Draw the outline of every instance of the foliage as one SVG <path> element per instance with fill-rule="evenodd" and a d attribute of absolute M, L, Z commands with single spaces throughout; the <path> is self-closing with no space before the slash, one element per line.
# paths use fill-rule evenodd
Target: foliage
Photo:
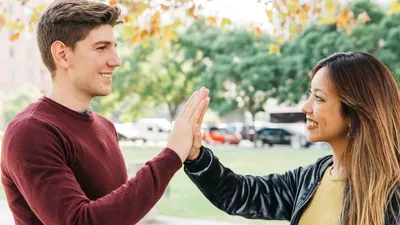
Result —
<path fill-rule="evenodd" d="M 42 94 L 38 88 L 34 86 L 25 86 L 21 88 L 18 91 L 11 95 L 7 97 L 4 101 L 4 115 L 6 124 L 10 122 L 14 116 L 25 108 L 29 104 L 37 100 Z"/>

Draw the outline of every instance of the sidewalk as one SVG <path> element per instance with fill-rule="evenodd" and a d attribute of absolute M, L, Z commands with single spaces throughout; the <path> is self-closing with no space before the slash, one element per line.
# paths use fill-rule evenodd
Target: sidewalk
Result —
<path fill-rule="evenodd" d="M 187 224 L 194 225 L 239 225 L 225 222 L 221 222 L 202 220 L 185 219 L 181 218 L 162 216 L 157 216 L 155 220 L 147 225 L 189 225 Z M 0 201 L 0 224 L 3 225 L 14 225 L 13 217 L 12 216 L 10 210 L 9 210 L 6 202 L 4 201 Z M 245 224 L 240 224 L 243 225 L 247 225 Z"/>

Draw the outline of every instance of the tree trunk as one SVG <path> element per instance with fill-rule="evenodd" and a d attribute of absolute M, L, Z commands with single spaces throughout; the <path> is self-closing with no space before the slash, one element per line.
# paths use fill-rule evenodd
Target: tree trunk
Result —
<path fill-rule="evenodd" d="M 255 119 L 256 121 L 255 115 L 256 117 L 256 112 L 251 111 L 250 114 L 251 112 L 252 120 L 252 125 L 254 130 L 254 134 L 252 138 L 252 140 L 254 143 L 254 147 L 258 148 L 256 147 L 258 147 L 257 144 L 257 130 L 255 124 Z"/>

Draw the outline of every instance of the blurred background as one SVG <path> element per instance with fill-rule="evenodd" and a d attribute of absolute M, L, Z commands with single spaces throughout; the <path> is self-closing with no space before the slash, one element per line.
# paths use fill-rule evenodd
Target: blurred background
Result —
<path fill-rule="evenodd" d="M 115 27 L 119 53 L 123 63 L 113 76 L 113 93 L 106 97 L 96 98 L 92 103 L 93 110 L 105 116 L 114 123 L 119 136 L 121 149 L 132 176 L 142 163 L 158 154 L 165 145 L 169 132 L 184 103 L 193 91 L 203 86 L 210 89 L 211 102 L 202 127 L 204 145 L 211 147 L 224 164 L 238 173 L 258 175 L 284 171 L 312 163 L 319 157 L 330 153 L 327 143 L 309 143 L 305 133 L 305 116 L 301 111 L 301 105 L 306 99 L 310 81 L 308 75 L 312 67 L 321 59 L 339 51 L 364 51 L 375 55 L 387 65 L 398 79 L 400 75 L 400 2 L 393 0 L 270 0 L 148 0 L 142 1 L 128 0 L 107 0 L 103 2 L 121 7 L 124 24 Z M 0 140 L 8 123 L 18 112 L 47 92 L 51 84 L 50 74 L 42 63 L 36 42 L 35 30 L 38 18 L 50 1 L 38 0 L 0 0 L 0 63 L 2 70 L 0 77 Z M 165 195 L 145 221 L 154 222 L 176 218 L 172 224 L 178 224 L 178 218 L 203 221 L 226 222 L 241 224 L 287 224 L 283 222 L 249 220 L 226 215 L 213 207 L 180 170 L 172 180 Z M 13 224 L 7 208 L 5 196 L 0 187 L 0 218 L 9 218 L 8 223 Z"/>

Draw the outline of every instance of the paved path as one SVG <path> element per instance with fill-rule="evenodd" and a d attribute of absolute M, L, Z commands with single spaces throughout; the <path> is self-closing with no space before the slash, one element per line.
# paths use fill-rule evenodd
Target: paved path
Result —
<path fill-rule="evenodd" d="M 155 220 L 152 222 L 145 225 L 186 225 L 190 224 L 191 225 L 239 225 L 239 224 L 235 223 L 236 224 L 225 222 L 221 222 L 205 220 L 200 220 L 186 219 L 173 217 L 163 216 L 157 216 Z M 14 223 L 13 218 L 6 202 L 0 200 L 0 224 L 3 225 L 14 225 Z M 278 223 L 275 225 L 281 225 L 282 224 L 283 225 L 283 223 Z M 240 224 L 241 225 L 245 225 L 247 224 L 240 223 Z M 269 224 L 276 224 L 272 222 L 273 223 L 266 223 Z"/>

